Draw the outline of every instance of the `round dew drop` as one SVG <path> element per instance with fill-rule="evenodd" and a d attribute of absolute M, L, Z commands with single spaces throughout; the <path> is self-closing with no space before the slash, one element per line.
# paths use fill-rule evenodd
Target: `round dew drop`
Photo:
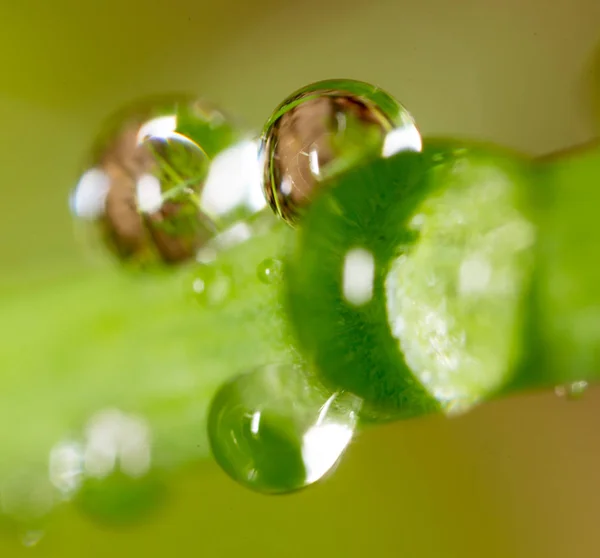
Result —
<path fill-rule="evenodd" d="M 577 381 L 569 384 L 557 386 L 555 389 L 556 396 L 562 397 L 568 400 L 575 400 L 580 399 L 584 395 L 587 390 L 589 386 L 587 381 Z"/>
<path fill-rule="evenodd" d="M 273 258 L 269 258 L 262 261 L 257 268 L 257 275 L 260 281 L 266 284 L 272 284 L 278 282 L 282 279 L 283 271 L 283 261 Z"/>
<path fill-rule="evenodd" d="M 390 156 L 402 150 L 421 151 L 421 139 L 412 117 L 407 110 L 388 94 L 377 87 L 363 82 L 351 80 L 329 80 L 315 83 L 298 90 L 281 103 L 268 121 L 263 133 L 260 152 L 265 196 L 274 212 L 290 224 L 295 223 L 304 209 L 327 179 L 371 159 Z"/>
<path fill-rule="evenodd" d="M 232 128 L 221 113 L 203 101 L 181 96 L 141 100 L 124 108 L 109 119 L 95 141 L 85 170 L 70 198 L 71 211 L 80 223 L 90 224 L 95 236 L 121 261 L 143 266 L 156 263 L 172 265 L 193 259 L 197 251 L 216 231 L 214 220 L 201 206 L 200 199 L 208 174 L 211 157 L 233 140 Z"/>
<path fill-rule="evenodd" d="M 350 442 L 355 431 L 360 402 L 356 397 L 345 394 L 327 392 L 324 388 L 312 384 L 301 369 L 288 365 L 270 365 L 239 376 L 226 384 L 217 392 L 209 410 L 208 431 L 212 452 L 217 462 L 232 479 L 252 490 L 264 493 L 286 493 L 304 488 L 318 481 L 333 469 Z"/>

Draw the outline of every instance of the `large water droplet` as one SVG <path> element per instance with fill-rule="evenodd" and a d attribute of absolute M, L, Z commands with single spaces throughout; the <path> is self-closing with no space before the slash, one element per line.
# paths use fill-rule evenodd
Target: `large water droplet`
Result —
<path fill-rule="evenodd" d="M 302 209 L 309 203 L 320 183 L 332 176 L 373 158 L 390 156 L 402 150 L 421 150 L 421 139 L 413 119 L 406 109 L 388 94 L 375 86 L 352 80 L 330 80 L 312 84 L 290 95 L 274 112 L 263 132 L 261 148 L 261 163 L 263 167 L 263 185 L 267 199 L 275 212 L 290 223 L 296 221 Z"/>
<path fill-rule="evenodd" d="M 276 283 L 282 279 L 283 271 L 283 263 L 281 260 L 273 258 L 267 258 L 260 263 L 257 268 L 257 275 L 260 281 L 267 284 Z"/>
<path fill-rule="evenodd" d="M 356 427 L 360 400 L 348 394 L 329 392 L 308 378 L 302 369 L 289 365 L 270 365 L 240 376 L 225 384 L 218 392 L 213 400 L 209 414 L 208 429 L 212 451 L 218 463 L 229 476 L 250 489 L 264 493 L 286 493 L 307 487 L 322 478 L 333 469 L 350 442 Z"/>
<path fill-rule="evenodd" d="M 221 112 L 202 101 L 180 96 L 139 101 L 126 107 L 111 117 L 96 140 L 87 167 L 71 196 L 71 210 L 80 222 L 91 223 L 94 235 L 122 261 L 143 265 L 159 263 L 176 264 L 193 258 L 198 250 L 217 231 L 214 221 L 201 205 L 201 196 L 209 171 L 210 159 L 235 140 L 233 128 Z"/>
<path fill-rule="evenodd" d="M 577 381 L 569 384 L 562 385 L 555 387 L 555 392 L 559 397 L 563 397 L 569 400 L 576 400 L 581 398 L 588 389 L 588 381 Z"/>

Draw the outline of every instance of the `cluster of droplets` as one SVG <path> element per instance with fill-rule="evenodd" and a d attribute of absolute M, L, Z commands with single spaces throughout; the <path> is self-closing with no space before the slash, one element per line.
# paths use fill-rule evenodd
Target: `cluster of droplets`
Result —
<path fill-rule="evenodd" d="M 310 85 L 292 94 L 278 106 L 268 121 L 260 138 L 241 132 L 225 114 L 206 101 L 183 95 L 145 99 L 129 105 L 112 115 L 96 138 L 85 168 L 70 198 L 71 209 L 78 222 L 88 224 L 80 232 L 93 241 L 99 241 L 121 261 L 144 267 L 160 264 L 171 265 L 191 261 L 217 237 L 225 235 L 232 225 L 243 223 L 269 204 L 274 212 L 290 225 L 296 223 L 301 213 L 329 178 L 370 159 L 389 156 L 401 150 L 421 150 L 421 138 L 412 118 L 406 109 L 381 89 L 362 82 L 349 80 L 331 80 Z"/>
<path fill-rule="evenodd" d="M 109 407 L 92 415 L 81 433 L 56 443 L 49 452 L 46 462 L 9 476 L 0 485 L 0 528 L 7 528 L 19 535 L 24 546 L 35 546 L 43 537 L 50 512 L 62 503 L 72 502 L 83 512 L 101 522 L 114 525 L 125 524 L 138 521 L 148 516 L 164 499 L 166 486 L 153 464 L 153 447 L 150 426 L 142 416 Z"/>
<path fill-rule="evenodd" d="M 368 160 L 389 156 L 401 150 L 421 150 L 421 140 L 411 115 L 395 99 L 377 87 L 353 80 L 331 80 L 310 85 L 292 94 L 275 109 L 259 138 L 239 132 L 223 112 L 205 101 L 181 95 L 139 101 L 114 114 L 96 139 L 85 170 L 71 196 L 71 209 L 78 222 L 122 262 L 142 269 L 193 262 L 191 270 L 186 276 L 186 292 L 204 308 L 218 308 L 235 296 L 236 276 L 218 255 L 245 242 L 263 226 L 270 227 L 272 222 L 262 216 L 266 205 L 284 222 L 295 226 L 303 211 L 330 178 Z M 347 393 L 328 391 L 301 366 L 273 365 L 239 375 L 220 389 L 211 404 L 208 425 L 211 448 L 218 462 L 232 478 L 257 491 L 272 493 L 293 491 L 314 483 L 334 467 L 355 432 L 361 400 Z M 117 446 L 95 448 L 69 443 L 56 447 L 51 457 L 52 481 L 66 498 L 76 493 L 91 514 L 109 505 L 102 496 L 110 493 L 102 479 L 115 463 Z M 282 282 L 284 263 L 274 256 L 258 263 L 255 277 L 266 286 Z M 121 468 L 113 484 L 120 486 L 135 462 L 127 459 L 127 448 L 119 446 Z M 92 463 L 85 460 L 93 451 L 98 459 Z M 110 442 L 107 429 L 100 445 Z"/>

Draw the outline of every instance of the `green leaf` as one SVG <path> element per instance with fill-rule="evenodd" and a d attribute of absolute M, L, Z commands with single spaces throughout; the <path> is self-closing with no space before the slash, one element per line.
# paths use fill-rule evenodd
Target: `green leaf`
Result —
<path fill-rule="evenodd" d="M 279 289 L 260 280 L 256 270 L 263 260 L 277 256 L 288 229 L 277 225 L 220 255 L 217 267 L 225 272 L 231 288 L 209 301 L 193 292 L 198 275 L 197 266 L 158 274 L 137 274 L 105 270 L 87 276 L 66 278 L 38 289 L 11 290 L 0 296 L 4 327 L 0 351 L 2 386 L 0 394 L 0 421 L 16 428 L 4 430 L 0 460 L 0 487 L 28 464 L 33 475 L 46 479 L 51 450 L 57 444 L 69 439 L 84 443 L 84 427 L 96 413 L 114 408 L 146 420 L 152 436 L 152 468 L 165 471 L 207 457 L 206 411 L 213 393 L 229 377 L 271 362 L 292 362 L 296 360 L 279 301 Z"/>
<path fill-rule="evenodd" d="M 3 509 L 20 499 L 19 509 L 30 510 L 32 498 L 52 492 L 53 502 L 60 500 L 59 487 L 49 485 L 48 472 L 53 448 L 64 441 L 85 444 L 85 427 L 97 414 L 113 409 L 146 424 L 152 436 L 151 473 L 161 483 L 166 472 L 207 457 L 206 414 L 212 395 L 229 377 L 273 363 L 296 363 L 311 358 L 331 388 L 346 387 L 367 399 L 365 420 L 388 420 L 454 408 L 437 387 L 457 387 L 459 407 L 506 393 L 581 380 L 592 381 L 600 376 L 598 267 L 595 258 L 600 239 L 595 217 L 600 179 L 600 148 L 592 147 L 535 163 L 496 148 L 452 142 L 430 142 L 423 154 L 405 153 L 361 167 L 336 178 L 328 195 L 319 196 L 297 233 L 280 224 L 261 229 L 257 220 L 251 239 L 219 253 L 215 264 L 144 275 L 104 269 L 82 276 L 65 277 L 34 288 L 29 284 L 0 292 L 4 329 L 0 349 L 0 419 L 5 427 L 0 458 L 0 484 Z M 344 256 L 355 247 L 371 253 L 376 265 L 371 300 L 355 306 L 343 295 Z M 99 516 L 111 515 L 127 488 L 108 479 L 115 489 L 96 500 L 97 486 L 85 485 L 80 494 L 82 507 Z M 443 343 L 444 335 L 481 366 L 458 367 L 457 382 L 444 385 L 444 371 L 454 356 Z M 291 238 L 292 246 L 283 282 L 264 283 L 264 260 L 283 254 Z M 161 501 L 160 491 L 142 482 L 124 497 L 135 516 L 146 503 Z M 427 323 L 427 304 L 438 305 L 446 299 L 446 333 Z M 387 308 L 385 301 L 402 292 L 416 304 L 407 311 Z M 404 335 L 390 327 L 389 314 L 404 317 Z M 485 253 L 491 275 L 480 260 L 467 255 Z M 461 346 L 455 330 L 465 332 L 466 345 Z M 117 522 L 128 515 L 115 512 Z M 291 321 L 297 336 L 288 331 Z"/>

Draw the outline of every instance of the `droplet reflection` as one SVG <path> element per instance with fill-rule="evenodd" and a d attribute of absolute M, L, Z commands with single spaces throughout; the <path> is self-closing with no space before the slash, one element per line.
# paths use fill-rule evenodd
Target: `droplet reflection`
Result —
<path fill-rule="evenodd" d="M 253 490 L 264 493 L 286 493 L 304 488 L 319 480 L 332 470 L 352 439 L 356 426 L 360 400 L 348 394 L 332 393 L 313 383 L 300 368 L 289 365 L 271 365 L 240 376 L 224 385 L 215 396 L 209 414 L 208 430 L 212 451 L 217 461 L 226 473 L 236 481 Z"/>
<path fill-rule="evenodd" d="M 283 263 L 281 260 L 274 258 L 267 258 L 260 263 L 257 268 L 257 275 L 260 281 L 266 284 L 272 284 L 281 280 L 283 273 Z"/>
<path fill-rule="evenodd" d="M 96 140 L 86 169 L 70 198 L 71 211 L 80 222 L 90 224 L 103 243 L 122 261 L 144 266 L 159 263 L 172 265 L 192 259 L 198 250 L 217 231 L 214 216 L 201 205 L 201 198 L 209 172 L 210 160 L 239 139 L 231 124 L 218 110 L 203 101 L 184 96 L 141 100 L 124 108 L 109 119 Z M 212 178 L 211 191 L 223 184 L 223 180 Z"/>
<path fill-rule="evenodd" d="M 273 210 L 290 224 L 297 220 L 302 209 L 309 204 L 320 183 L 356 165 L 377 157 L 388 157 L 402 150 L 420 151 L 422 146 L 420 135 L 411 116 L 406 109 L 388 94 L 377 87 L 363 82 L 348 80 L 330 80 L 312 84 L 290 95 L 274 112 L 263 132 L 261 148 L 261 162 L 265 194 Z"/>
<path fill-rule="evenodd" d="M 82 457 L 84 479 L 76 496 L 77 505 L 89 515 L 102 521 L 115 524 L 128 523 L 142 519 L 162 502 L 166 491 L 163 482 L 151 468 L 152 460 L 152 442 L 149 426 L 143 417 L 123 412 L 117 409 L 106 409 L 95 414 L 90 420 L 85 431 L 85 440 Z"/>
<path fill-rule="evenodd" d="M 562 397 L 568 400 L 577 400 L 583 397 L 589 386 L 587 381 L 577 381 L 569 384 L 557 386 L 555 389 L 556 396 Z"/>

